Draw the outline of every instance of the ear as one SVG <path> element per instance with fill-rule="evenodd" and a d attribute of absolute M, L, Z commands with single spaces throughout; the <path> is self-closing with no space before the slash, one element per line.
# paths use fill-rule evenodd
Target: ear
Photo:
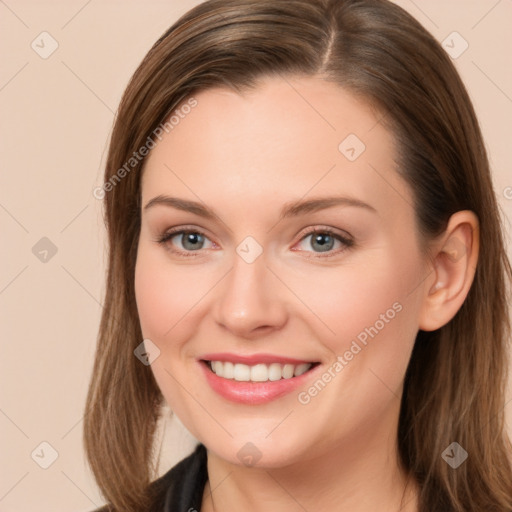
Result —
<path fill-rule="evenodd" d="M 465 210 L 454 213 L 451 217 L 444 233 L 430 244 L 432 268 L 429 276 L 425 281 L 424 295 L 419 318 L 419 329 L 426 331 L 432 331 L 438 329 L 449 322 L 456 314 L 462 305 L 468 293 L 474 278 L 478 258 L 479 244 L 479 224 L 477 216 L 471 211 Z"/>

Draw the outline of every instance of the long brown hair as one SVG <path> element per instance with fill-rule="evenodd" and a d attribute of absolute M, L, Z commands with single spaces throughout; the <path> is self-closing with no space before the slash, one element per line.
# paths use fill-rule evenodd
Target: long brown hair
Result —
<path fill-rule="evenodd" d="M 127 512 L 150 511 L 154 496 L 150 482 L 156 477 L 154 437 L 164 400 L 149 367 L 142 365 L 132 353 L 142 340 L 134 293 L 134 272 L 140 224 L 140 187 L 143 157 L 124 173 L 119 172 L 178 106 L 196 92 L 221 85 L 239 92 L 256 86 L 263 76 L 322 76 L 374 104 L 383 114 L 382 122 L 394 133 L 399 149 L 399 171 L 413 190 L 418 230 L 424 242 L 443 232 L 450 216 L 460 210 L 474 210 L 480 222 L 480 256 L 473 284 L 461 309 L 448 324 L 434 332 L 419 331 L 405 379 L 399 422 L 398 445 L 402 465 L 420 485 L 420 512 L 511 512 L 512 504 L 511 444 L 505 432 L 504 413 L 510 322 L 506 305 L 512 271 L 504 246 L 502 225 L 482 136 L 469 96 L 449 57 L 435 39 L 404 10 L 386 0 L 208 0 L 188 12 L 157 41 L 135 72 L 122 98 L 111 138 L 105 173 L 105 219 L 110 248 L 105 303 L 98 339 L 96 357 L 86 405 L 84 440 L 87 458 L 101 490 L 113 510 Z M 454 471 L 442 458 L 442 452 L 455 440 L 469 453 L 467 461 Z"/>

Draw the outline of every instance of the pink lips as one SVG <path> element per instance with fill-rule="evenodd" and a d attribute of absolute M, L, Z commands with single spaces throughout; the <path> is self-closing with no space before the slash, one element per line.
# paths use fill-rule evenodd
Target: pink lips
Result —
<path fill-rule="evenodd" d="M 267 354 L 262 354 L 246 355 L 246 356 L 227 353 L 209 353 L 211 354 L 206 354 L 200 357 L 201 360 L 231 362 L 234 364 L 239 363 L 249 365 L 253 365 L 261 363 L 264 364 L 278 363 L 285 364 L 287 363 L 296 365 L 310 362 L 312 361 L 302 360 L 277 355 Z"/>
<path fill-rule="evenodd" d="M 265 364 L 276 363 L 286 364 L 287 363 L 296 365 L 311 362 L 309 361 L 267 354 L 257 354 L 249 356 L 243 356 L 226 353 L 204 354 L 198 362 L 211 388 L 222 397 L 233 402 L 251 405 L 258 405 L 267 403 L 291 392 L 305 383 L 316 369 L 315 366 L 300 376 L 276 381 L 256 382 L 242 382 L 223 378 L 216 375 L 205 361 L 219 361 L 245 364 L 250 366 L 261 363 Z"/>

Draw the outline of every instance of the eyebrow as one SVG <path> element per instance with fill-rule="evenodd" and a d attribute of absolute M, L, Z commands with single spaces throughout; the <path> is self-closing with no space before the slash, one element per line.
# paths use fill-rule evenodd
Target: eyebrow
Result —
<path fill-rule="evenodd" d="M 315 212 L 336 206 L 355 207 L 362 208 L 377 214 L 376 209 L 370 205 L 358 199 L 349 197 L 332 196 L 328 197 L 314 198 L 306 200 L 298 200 L 287 203 L 283 206 L 280 215 L 280 220 L 287 218 Z M 160 195 L 151 199 L 144 207 L 146 211 L 154 206 L 161 205 L 171 207 L 197 215 L 206 219 L 213 220 L 218 219 L 217 215 L 203 203 L 164 195 Z"/>

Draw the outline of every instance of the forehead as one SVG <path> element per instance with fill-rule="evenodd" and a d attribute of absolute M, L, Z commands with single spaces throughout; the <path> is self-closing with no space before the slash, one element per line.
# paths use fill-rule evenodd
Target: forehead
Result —
<path fill-rule="evenodd" d="M 226 88 L 209 89 L 194 95 L 197 105 L 180 116 L 180 121 L 159 141 L 146 160 L 142 185 L 143 201 L 158 194 L 179 192 L 186 198 L 212 200 L 212 206 L 235 203 L 261 205 L 261 200 L 273 198 L 280 203 L 309 194 L 338 193 L 367 199 L 371 196 L 384 207 L 387 202 L 401 200 L 409 191 L 396 171 L 394 136 L 378 122 L 382 115 L 367 102 L 357 98 L 335 84 L 314 77 L 304 78 L 265 78 L 255 89 L 239 94 Z"/>

